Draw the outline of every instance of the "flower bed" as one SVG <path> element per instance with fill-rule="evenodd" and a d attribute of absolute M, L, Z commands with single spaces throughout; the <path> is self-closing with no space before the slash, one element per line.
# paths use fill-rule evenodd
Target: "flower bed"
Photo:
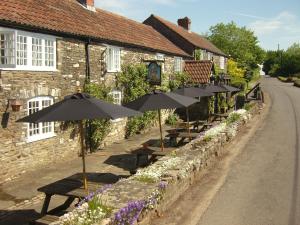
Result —
<path fill-rule="evenodd" d="M 223 144 L 235 136 L 242 125 L 248 122 L 256 111 L 257 105 L 250 109 L 251 112 L 241 109 L 230 113 L 226 121 L 221 123 L 206 131 L 203 135 L 184 146 L 176 150 L 170 155 L 162 157 L 155 163 L 145 168 L 138 170 L 136 174 L 127 179 L 124 179 L 111 186 L 106 186 L 89 196 L 79 203 L 75 210 L 61 217 L 59 221 L 52 224 L 67 225 L 94 225 L 99 224 L 108 225 L 129 225 L 136 224 L 137 220 L 141 224 L 148 219 L 157 211 L 165 209 L 181 195 L 189 186 L 195 174 L 207 165 L 208 161 L 214 158 L 221 149 Z"/>

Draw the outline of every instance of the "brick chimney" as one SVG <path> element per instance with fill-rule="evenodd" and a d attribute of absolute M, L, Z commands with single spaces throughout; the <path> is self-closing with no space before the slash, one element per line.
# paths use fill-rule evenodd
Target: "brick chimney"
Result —
<path fill-rule="evenodd" d="M 178 19 L 177 24 L 178 22 L 178 26 L 180 26 L 187 30 L 187 31 L 191 32 L 191 20 L 187 17 L 182 18 Z"/>
<path fill-rule="evenodd" d="M 94 11 L 95 11 L 94 0 L 78 0 L 81 4 L 89 10 Z"/>

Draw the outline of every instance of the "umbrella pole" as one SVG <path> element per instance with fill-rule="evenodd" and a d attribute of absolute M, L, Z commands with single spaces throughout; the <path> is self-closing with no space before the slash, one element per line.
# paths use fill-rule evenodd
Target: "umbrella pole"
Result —
<path fill-rule="evenodd" d="M 160 133 L 161 147 L 161 151 L 164 151 L 163 134 L 162 131 L 161 116 L 161 110 L 158 110 L 159 123 Z"/>
<path fill-rule="evenodd" d="M 84 189 L 87 190 L 88 190 L 87 180 L 86 173 L 85 155 L 84 136 L 83 129 L 83 124 L 81 120 L 79 123 L 80 136 L 81 146 L 82 161 L 83 165 L 83 177 Z"/>
<path fill-rule="evenodd" d="M 187 119 L 188 133 L 189 139 L 191 140 L 190 126 L 189 117 L 189 110 L 187 106 L 186 108 L 186 113 Z"/>

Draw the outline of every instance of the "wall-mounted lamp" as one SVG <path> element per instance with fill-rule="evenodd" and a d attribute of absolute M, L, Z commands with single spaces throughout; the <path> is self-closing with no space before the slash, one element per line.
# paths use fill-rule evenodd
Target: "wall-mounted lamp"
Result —
<path fill-rule="evenodd" d="M 12 111 L 16 112 L 20 111 L 21 105 L 22 105 L 22 101 L 17 99 L 9 99 L 10 104 L 12 108 Z"/>

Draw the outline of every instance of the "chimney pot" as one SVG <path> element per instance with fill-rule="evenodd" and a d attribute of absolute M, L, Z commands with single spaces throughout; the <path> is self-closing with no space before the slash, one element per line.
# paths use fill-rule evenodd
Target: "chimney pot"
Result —
<path fill-rule="evenodd" d="M 95 11 L 94 0 L 78 0 L 80 3 L 88 9 L 92 11 Z"/>
<path fill-rule="evenodd" d="M 178 19 L 177 24 L 178 22 L 178 26 L 180 26 L 190 32 L 191 32 L 191 19 L 187 18 L 189 17 L 186 17 Z"/>

